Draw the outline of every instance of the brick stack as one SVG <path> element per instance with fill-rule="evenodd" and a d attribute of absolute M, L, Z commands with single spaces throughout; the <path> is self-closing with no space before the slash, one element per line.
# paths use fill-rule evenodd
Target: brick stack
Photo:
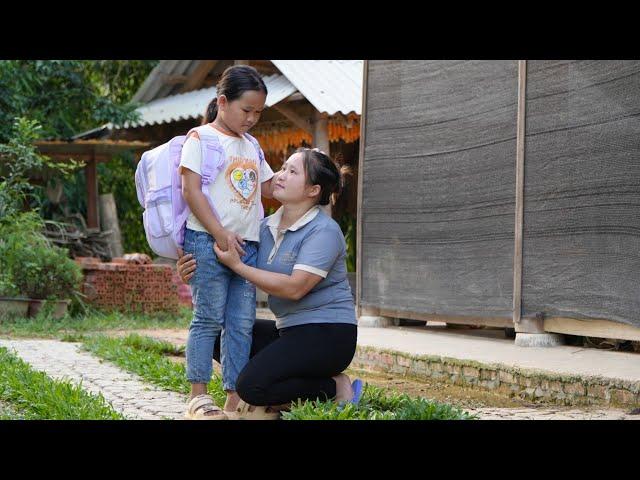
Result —
<path fill-rule="evenodd" d="M 176 285 L 179 302 L 182 305 L 192 308 L 192 298 L 190 286 L 189 284 L 185 284 L 181 279 L 177 271 L 173 271 L 172 282 Z"/>
<path fill-rule="evenodd" d="M 86 296 L 88 302 L 104 310 L 115 310 L 127 312 L 177 312 L 180 299 L 178 293 L 178 288 L 173 279 L 173 268 L 167 265 L 125 263 L 125 261 L 101 262 L 94 258 L 80 257 L 75 259 L 82 268 L 85 277 L 83 287 L 83 292 Z"/>

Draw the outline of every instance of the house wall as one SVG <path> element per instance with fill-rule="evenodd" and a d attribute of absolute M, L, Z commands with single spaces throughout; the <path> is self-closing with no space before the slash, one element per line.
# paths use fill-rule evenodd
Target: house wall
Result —
<path fill-rule="evenodd" d="M 361 307 L 413 312 L 411 319 L 421 315 L 512 317 L 515 214 L 516 123 L 518 110 L 518 61 L 369 61 L 365 113 L 362 204 Z M 640 97 L 640 61 L 528 61 L 526 77 L 522 299 L 522 317 L 602 319 L 640 327 Z"/>

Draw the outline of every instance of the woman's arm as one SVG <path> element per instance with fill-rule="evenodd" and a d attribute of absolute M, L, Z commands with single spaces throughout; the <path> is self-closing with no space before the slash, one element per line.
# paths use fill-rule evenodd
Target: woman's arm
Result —
<path fill-rule="evenodd" d="M 231 249 L 224 252 L 216 245 L 214 245 L 214 250 L 220 262 L 224 264 L 236 273 L 252 283 L 262 290 L 271 295 L 292 300 L 298 300 L 305 296 L 309 291 L 324 278 L 321 276 L 301 270 L 294 270 L 291 275 L 282 274 L 263 270 L 243 264 L 237 252 Z"/>

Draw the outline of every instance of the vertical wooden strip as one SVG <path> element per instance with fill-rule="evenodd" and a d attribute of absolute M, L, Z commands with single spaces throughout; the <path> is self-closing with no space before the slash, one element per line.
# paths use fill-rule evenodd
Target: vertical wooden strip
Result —
<path fill-rule="evenodd" d="M 92 228 L 99 229 L 98 197 L 97 169 L 95 151 L 94 151 L 91 158 L 85 167 L 86 186 L 87 198 L 87 227 Z"/>
<path fill-rule="evenodd" d="M 527 63 L 524 59 L 518 62 L 518 98 L 517 123 L 516 179 L 515 232 L 514 259 L 513 296 L 513 320 L 514 324 L 520 323 L 521 319 L 522 295 L 522 264 L 523 242 L 524 178 L 525 144 L 525 118 L 526 96 L 526 71 Z"/>
<path fill-rule="evenodd" d="M 364 60 L 363 67 L 362 100 L 360 126 L 359 155 L 358 163 L 357 212 L 356 239 L 356 305 L 358 318 L 361 316 L 362 274 L 362 210 L 363 206 L 362 202 L 363 192 L 365 139 L 366 127 L 367 92 L 368 84 L 368 71 L 369 65 L 367 60 Z"/>

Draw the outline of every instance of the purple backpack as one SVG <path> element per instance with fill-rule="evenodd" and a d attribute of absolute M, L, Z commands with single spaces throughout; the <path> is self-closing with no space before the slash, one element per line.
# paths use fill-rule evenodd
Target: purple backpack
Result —
<path fill-rule="evenodd" d="M 159 146 L 143 153 L 135 173 L 135 180 L 138 199 L 143 209 L 143 223 L 147 239 L 151 248 L 157 255 L 174 259 L 178 258 L 177 250 L 183 246 L 186 223 L 190 210 L 182 195 L 181 177 L 178 171 L 181 157 L 182 147 L 189 134 L 194 131 L 198 133 L 202 150 L 202 191 L 208 201 L 215 216 L 220 220 L 207 186 L 213 181 L 224 167 L 226 156 L 217 136 L 205 125 L 191 129 L 186 135 L 178 136 Z M 255 138 L 246 132 L 245 136 L 255 146 L 259 158 L 259 168 L 265 160 L 263 152 Z M 263 203 L 259 200 L 261 220 L 264 216 Z"/>

